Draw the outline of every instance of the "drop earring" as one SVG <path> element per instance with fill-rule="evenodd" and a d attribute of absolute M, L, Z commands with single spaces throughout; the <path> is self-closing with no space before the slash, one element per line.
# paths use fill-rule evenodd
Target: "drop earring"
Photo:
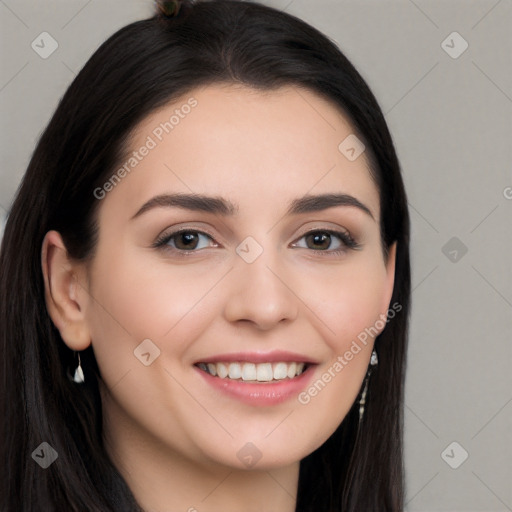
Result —
<path fill-rule="evenodd" d="M 366 400 L 366 396 L 368 387 L 368 383 L 371 373 L 373 369 L 378 363 L 378 358 L 377 353 L 373 349 L 370 361 L 370 366 L 367 371 L 365 378 L 365 384 L 359 403 L 359 424 L 361 423 L 364 413 Z"/>
<path fill-rule="evenodd" d="M 83 383 L 85 379 L 84 380 L 84 375 L 83 370 L 81 364 L 80 355 L 78 352 L 78 365 L 74 373 L 73 380 L 76 383 Z"/>

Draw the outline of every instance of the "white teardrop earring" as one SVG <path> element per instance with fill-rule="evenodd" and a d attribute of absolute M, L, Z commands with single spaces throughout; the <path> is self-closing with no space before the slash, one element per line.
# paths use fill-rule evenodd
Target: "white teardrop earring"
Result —
<path fill-rule="evenodd" d="M 78 354 L 78 365 L 76 369 L 74 374 L 73 381 L 76 383 L 83 383 L 85 379 L 84 380 L 84 375 L 83 370 L 81 366 L 80 354 Z"/>
<path fill-rule="evenodd" d="M 361 423 L 364 413 L 366 400 L 366 396 L 368 387 L 368 383 L 373 367 L 377 366 L 378 362 L 378 358 L 377 353 L 373 349 L 370 361 L 370 366 L 365 377 L 365 386 L 362 393 L 359 403 L 359 424 Z"/>

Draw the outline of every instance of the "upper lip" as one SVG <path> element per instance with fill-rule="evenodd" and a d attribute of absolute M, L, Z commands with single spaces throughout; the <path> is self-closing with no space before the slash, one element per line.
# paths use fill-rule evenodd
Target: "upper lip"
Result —
<path fill-rule="evenodd" d="M 318 364 L 315 360 L 309 357 L 299 354 L 287 351 L 273 351 L 269 352 L 243 352 L 219 354 L 198 360 L 195 364 L 202 363 L 235 362 L 248 362 L 258 364 L 258 363 L 275 362 L 302 362 L 312 364 Z"/>

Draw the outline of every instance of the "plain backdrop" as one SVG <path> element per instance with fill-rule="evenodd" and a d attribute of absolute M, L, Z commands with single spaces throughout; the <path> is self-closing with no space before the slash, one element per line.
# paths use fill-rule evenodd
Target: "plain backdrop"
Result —
<path fill-rule="evenodd" d="M 508 0 L 277 0 L 262 2 L 295 15 L 314 25 L 335 41 L 368 82 L 379 101 L 395 141 L 407 189 L 412 225 L 413 308 L 411 318 L 405 405 L 406 511 L 512 511 L 512 371 L 512 35 L 512 2 Z M 124 25 L 152 14 L 153 4 L 148 0 L 0 0 L 1 44 L 0 106 L 1 120 L 0 213 L 4 220 L 36 143 L 68 85 L 97 47 L 110 35 Z M 42 37 L 58 48 L 44 59 L 32 47 Z"/>

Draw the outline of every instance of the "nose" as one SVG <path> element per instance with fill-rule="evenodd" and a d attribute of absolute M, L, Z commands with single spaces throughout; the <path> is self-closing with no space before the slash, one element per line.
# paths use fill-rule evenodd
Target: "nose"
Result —
<path fill-rule="evenodd" d="M 227 291 L 228 295 L 225 303 L 224 314 L 226 320 L 232 323 L 249 323 L 258 329 L 263 331 L 271 329 L 280 323 L 290 322 L 297 318 L 300 301 L 293 291 L 293 283 L 290 275 L 286 273 L 275 259 L 268 257 L 268 252 L 264 251 L 254 262 L 248 263 L 241 258 L 236 258 L 233 271 L 229 273 L 230 285 Z"/>

